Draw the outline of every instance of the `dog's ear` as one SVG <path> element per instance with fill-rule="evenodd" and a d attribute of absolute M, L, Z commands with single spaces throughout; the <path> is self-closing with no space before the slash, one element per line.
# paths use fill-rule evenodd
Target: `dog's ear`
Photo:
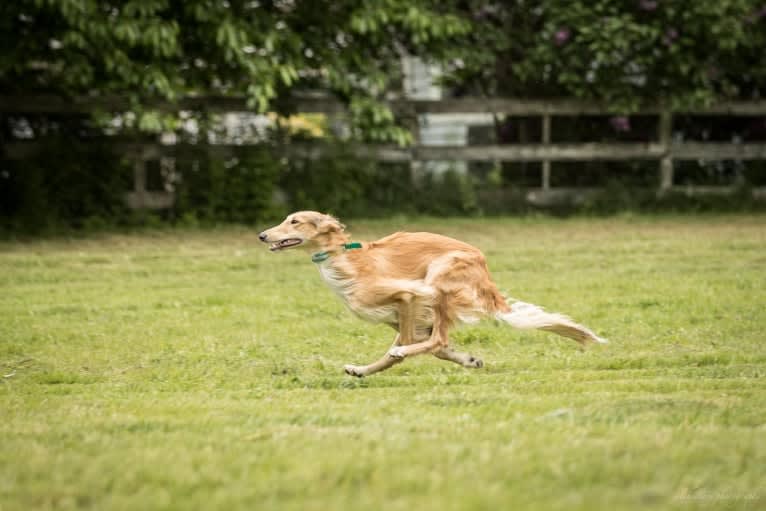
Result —
<path fill-rule="evenodd" d="M 341 232 L 345 230 L 345 225 L 331 215 L 323 215 L 318 218 L 316 224 L 317 228 L 320 233 Z"/>

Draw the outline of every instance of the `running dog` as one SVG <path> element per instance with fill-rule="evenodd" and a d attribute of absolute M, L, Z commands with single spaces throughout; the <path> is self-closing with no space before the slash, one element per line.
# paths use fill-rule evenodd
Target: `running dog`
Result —
<path fill-rule="evenodd" d="M 373 242 L 352 242 L 342 223 L 332 216 L 312 211 L 301 211 L 289 215 L 281 224 L 260 233 L 259 237 L 273 252 L 299 247 L 312 253 L 312 261 L 317 264 L 321 277 L 355 315 L 370 322 L 387 324 L 397 331 L 393 345 L 382 358 L 368 365 L 347 365 L 343 368 L 348 375 L 363 377 L 387 369 L 409 357 L 426 353 L 471 368 L 482 368 L 483 362 L 470 354 L 453 350 L 449 344 L 448 330 L 458 323 L 471 323 L 490 317 L 522 329 L 538 329 L 553 332 L 583 344 L 608 342 L 562 314 L 548 313 L 538 306 L 518 301 L 508 304 L 491 279 L 485 258 L 480 250 L 468 244 L 445 236 L 423 232 L 398 232 Z"/>

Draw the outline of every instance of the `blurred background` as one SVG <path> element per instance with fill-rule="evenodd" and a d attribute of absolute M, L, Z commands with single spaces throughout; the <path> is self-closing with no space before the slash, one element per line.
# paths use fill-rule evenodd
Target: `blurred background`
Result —
<path fill-rule="evenodd" d="M 296 209 L 318 209 L 349 217 L 404 215 L 496 215 L 534 212 L 608 214 L 621 211 L 763 210 L 766 199 L 766 3 L 762 0 L 618 0 L 574 1 L 390 0 L 278 1 L 202 0 L 21 0 L 0 3 L 0 231 L 14 235 L 146 225 L 204 225 L 268 222 Z"/>

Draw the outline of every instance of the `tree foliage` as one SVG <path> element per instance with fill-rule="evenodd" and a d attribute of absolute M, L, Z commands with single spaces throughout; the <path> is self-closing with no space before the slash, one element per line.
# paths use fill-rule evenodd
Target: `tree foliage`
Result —
<path fill-rule="evenodd" d="M 439 49 L 450 45 L 450 39 L 467 34 L 469 23 L 438 2 L 431 0 L 337 0 L 329 1 L 263 0 L 21 0 L 0 3 L 0 43 L 3 49 L 0 64 L 0 91 L 5 93 L 34 90 L 72 95 L 93 94 L 129 94 L 137 110 L 154 99 L 172 100 L 192 94 L 246 95 L 250 106 L 258 111 L 290 108 L 286 99 L 294 90 L 322 88 L 333 92 L 349 104 L 352 123 L 366 139 L 406 142 L 408 133 L 392 127 L 392 113 L 379 101 L 400 77 L 400 56 L 406 53 L 439 53 Z M 142 112 L 137 121 L 143 129 L 157 130 L 162 127 L 156 113 Z"/>
<path fill-rule="evenodd" d="M 664 101 L 674 107 L 705 104 L 721 98 L 751 98 L 763 95 L 766 81 L 766 7 L 761 0 L 331 0 L 21 0 L 0 3 L 0 94 L 36 91 L 73 95 L 128 95 L 133 102 L 137 127 L 153 132 L 163 128 L 163 117 L 147 108 L 154 99 L 173 100 L 186 95 L 245 95 L 253 109 L 289 112 L 289 96 L 297 90 L 314 89 L 330 90 L 347 103 L 355 134 L 368 140 L 407 143 L 408 133 L 395 125 L 393 114 L 381 101 L 400 84 L 400 57 L 413 54 L 444 65 L 446 80 L 458 90 L 521 97 L 570 96 L 603 100 L 629 112 L 645 102 Z"/>
<path fill-rule="evenodd" d="M 601 100 L 626 111 L 635 110 L 643 103 L 664 102 L 674 108 L 705 105 L 720 99 L 753 99 L 766 94 L 766 68 L 763 64 L 766 53 L 766 4 L 761 0 L 604 0 L 582 1 L 558 0 L 519 0 L 508 2 L 473 0 L 463 4 L 464 19 L 470 19 L 473 29 L 451 60 L 451 82 L 457 86 L 491 94 L 530 97 L 566 96 Z"/>

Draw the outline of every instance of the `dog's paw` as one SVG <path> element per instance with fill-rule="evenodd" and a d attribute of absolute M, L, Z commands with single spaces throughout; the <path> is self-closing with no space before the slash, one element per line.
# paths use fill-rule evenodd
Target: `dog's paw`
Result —
<path fill-rule="evenodd" d="M 401 346 L 397 346 L 392 348 L 388 351 L 388 356 L 392 358 L 399 359 L 401 359 L 405 358 L 406 354 L 406 350 Z"/>
<path fill-rule="evenodd" d="M 468 360 L 464 363 L 464 367 L 473 368 L 481 368 L 485 365 L 481 359 L 471 356 L 470 356 Z"/>
<path fill-rule="evenodd" d="M 364 372 L 362 367 L 361 367 L 348 364 L 344 366 L 344 370 L 346 374 L 360 378 L 365 376 Z"/>

